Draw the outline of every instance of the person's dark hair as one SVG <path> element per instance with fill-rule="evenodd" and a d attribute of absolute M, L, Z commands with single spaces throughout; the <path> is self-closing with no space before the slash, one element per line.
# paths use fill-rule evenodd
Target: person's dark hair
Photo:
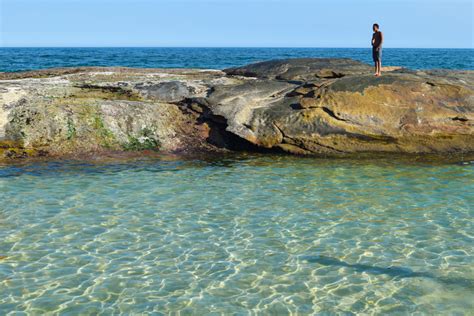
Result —
<path fill-rule="evenodd" d="M 377 27 L 375 28 L 379 29 L 379 24 L 375 23 L 374 22 L 373 27 Z"/>

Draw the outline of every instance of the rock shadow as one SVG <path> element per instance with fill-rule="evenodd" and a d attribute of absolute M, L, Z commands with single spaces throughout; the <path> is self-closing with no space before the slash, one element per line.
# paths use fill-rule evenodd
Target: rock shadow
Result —
<path fill-rule="evenodd" d="M 459 286 L 471 289 L 474 289 L 474 280 L 465 278 L 449 277 L 439 277 L 432 273 L 428 272 L 416 272 L 409 268 L 405 267 L 389 266 L 391 267 L 382 267 L 365 264 L 358 264 L 360 263 L 352 264 L 335 258 L 324 256 L 306 256 L 302 259 L 311 263 L 315 263 L 326 266 L 341 267 L 348 268 L 361 273 L 365 272 L 366 273 L 378 275 L 387 275 L 396 279 L 407 278 L 427 278 L 442 284 L 452 286 Z"/>

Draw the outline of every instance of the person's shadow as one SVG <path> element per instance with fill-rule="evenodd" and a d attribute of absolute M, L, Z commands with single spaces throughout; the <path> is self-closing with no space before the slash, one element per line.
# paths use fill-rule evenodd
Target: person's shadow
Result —
<path fill-rule="evenodd" d="M 300 258 L 307 262 L 320 264 L 325 266 L 344 267 L 354 270 L 354 271 L 380 275 L 383 274 L 388 275 L 394 278 L 427 278 L 446 285 L 451 285 L 474 289 L 474 280 L 465 278 L 458 278 L 440 277 L 428 272 L 415 272 L 409 268 L 392 266 L 390 267 L 381 267 L 364 264 L 351 264 L 332 257 L 322 256 L 305 256 Z"/>

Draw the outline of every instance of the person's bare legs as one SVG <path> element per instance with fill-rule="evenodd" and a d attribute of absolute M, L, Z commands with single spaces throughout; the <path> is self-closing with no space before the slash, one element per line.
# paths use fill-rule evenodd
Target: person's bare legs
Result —
<path fill-rule="evenodd" d="M 378 60 L 373 64 L 375 64 L 374 69 L 375 67 L 375 76 L 380 76 L 381 74 L 381 62 L 382 61 Z"/>
<path fill-rule="evenodd" d="M 377 61 L 376 63 L 375 61 L 375 76 L 381 76 L 381 61 Z"/>

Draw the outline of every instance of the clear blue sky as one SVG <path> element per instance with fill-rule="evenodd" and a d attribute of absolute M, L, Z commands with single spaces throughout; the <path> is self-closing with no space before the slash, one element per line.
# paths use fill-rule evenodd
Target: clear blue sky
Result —
<path fill-rule="evenodd" d="M 385 47 L 452 47 L 473 48 L 473 0 L 0 0 L 0 46 L 171 46 L 294 47 L 365 47 L 369 45 L 371 34 L 371 26 L 374 21 L 380 23 L 386 39 Z"/>

